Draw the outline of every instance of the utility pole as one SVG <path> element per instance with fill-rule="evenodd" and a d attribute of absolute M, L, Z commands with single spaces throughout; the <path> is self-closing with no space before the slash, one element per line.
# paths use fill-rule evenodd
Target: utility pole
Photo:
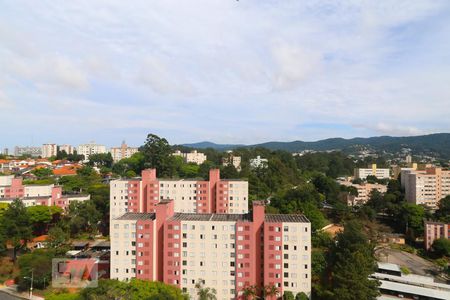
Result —
<path fill-rule="evenodd" d="M 32 268 L 31 273 L 31 278 L 30 293 L 30 299 L 32 299 L 33 295 L 33 285 L 34 275 L 34 271 Z"/>

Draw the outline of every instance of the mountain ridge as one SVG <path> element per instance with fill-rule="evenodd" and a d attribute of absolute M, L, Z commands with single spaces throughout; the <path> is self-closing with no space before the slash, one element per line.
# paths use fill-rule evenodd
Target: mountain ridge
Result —
<path fill-rule="evenodd" d="M 301 140 L 286 142 L 272 141 L 256 144 L 245 145 L 243 144 L 217 144 L 212 142 L 206 141 L 198 143 L 190 143 L 182 144 L 182 146 L 200 149 L 211 148 L 222 151 L 231 150 L 238 148 L 250 148 L 261 147 L 273 150 L 283 150 L 291 152 L 297 152 L 305 150 L 325 151 L 330 150 L 348 150 L 360 146 L 372 147 L 375 150 L 399 151 L 403 148 L 410 148 L 414 154 L 425 153 L 434 153 L 443 158 L 450 158 L 450 133 L 436 133 L 424 135 L 395 137 L 393 136 L 378 136 L 365 138 L 361 137 L 357 137 L 348 139 L 342 138 L 329 138 L 317 141 L 307 142 Z"/>

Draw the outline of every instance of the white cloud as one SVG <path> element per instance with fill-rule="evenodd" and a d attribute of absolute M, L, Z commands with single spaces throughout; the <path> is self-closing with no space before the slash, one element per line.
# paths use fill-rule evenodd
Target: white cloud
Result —
<path fill-rule="evenodd" d="M 300 47 L 292 46 L 284 44 L 274 47 L 273 51 L 273 55 L 276 65 L 275 69 L 276 69 L 274 77 L 274 86 L 279 89 L 291 89 L 296 87 L 300 83 L 305 80 L 319 68 L 321 59 L 320 54 L 312 51 L 306 50 Z"/>
<path fill-rule="evenodd" d="M 157 93 L 162 94 L 176 94 L 192 96 L 195 92 L 194 88 L 191 83 L 175 70 L 170 70 L 167 63 L 163 62 L 163 60 L 152 57 L 147 57 L 143 62 L 137 76 L 137 80 L 138 82 L 147 86 Z"/>

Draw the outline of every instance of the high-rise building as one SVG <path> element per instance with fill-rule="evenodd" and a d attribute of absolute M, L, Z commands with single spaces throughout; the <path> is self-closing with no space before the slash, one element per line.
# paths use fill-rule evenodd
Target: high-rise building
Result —
<path fill-rule="evenodd" d="M 57 146 L 58 145 L 49 143 L 50 144 L 43 144 L 41 152 L 42 152 L 42 157 L 45 158 L 47 158 L 58 155 L 57 154 Z"/>
<path fill-rule="evenodd" d="M 42 151 L 41 147 L 29 147 L 31 146 L 22 147 L 16 146 L 14 150 L 14 155 L 16 156 L 29 155 L 35 157 L 41 156 L 42 155 Z"/>
<path fill-rule="evenodd" d="M 433 209 L 436 209 L 441 199 L 449 195 L 450 195 L 450 170 L 443 170 L 442 168 L 433 167 L 423 170 L 408 170 L 401 173 L 402 178 L 400 179 L 404 182 L 405 192 L 405 197 L 408 202 L 425 205 Z"/>
<path fill-rule="evenodd" d="M 72 145 L 66 144 L 62 144 L 64 145 L 59 145 L 58 147 L 58 151 L 65 151 L 67 155 L 68 154 L 73 154 L 74 152 L 74 147 Z"/>
<path fill-rule="evenodd" d="M 95 142 L 91 142 L 87 144 L 82 144 L 77 147 L 77 154 L 82 155 L 84 155 L 84 157 L 86 161 L 89 160 L 89 156 L 93 154 L 97 154 L 106 153 L 106 148 L 104 145 L 96 144 Z"/>
<path fill-rule="evenodd" d="M 195 284 L 200 280 L 205 286 L 215 288 L 217 292 L 217 299 L 244 299 L 243 291 L 247 287 L 254 285 L 260 287 L 273 285 L 281 296 L 286 290 L 295 294 L 302 292 L 309 296 L 311 292 L 311 223 L 302 215 L 265 214 L 264 205 L 260 202 L 254 200 L 252 213 L 240 214 L 199 214 L 174 212 L 174 201 L 164 201 L 157 204 L 153 213 L 127 213 L 112 220 L 110 228 L 111 246 L 111 278 L 126 281 L 135 278 L 154 281 L 160 281 L 177 286 L 195 298 L 196 293 Z"/>
<path fill-rule="evenodd" d="M 220 179 L 220 169 L 210 169 L 209 180 L 187 179 L 164 179 L 156 178 L 156 169 L 147 169 L 142 171 L 142 177 L 136 178 L 114 180 L 110 182 L 110 215 L 111 219 L 119 216 L 127 212 L 153 212 L 158 202 L 165 200 L 174 200 L 174 207 L 176 212 L 197 213 L 244 213 L 248 212 L 248 181 L 236 180 Z"/>
<path fill-rule="evenodd" d="M 354 177 L 357 179 L 366 179 L 368 175 L 369 176 L 374 176 L 379 179 L 389 179 L 390 177 L 390 170 L 387 168 L 377 168 L 377 164 L 373 164 L 368 167 L 370 168 L 356 168 L 354 171 Z"/>
<path fill-rule="evenodd" d="M 138 148 L 136 147 L 128 147 L 128 145 L 123 141 L 120 147 L 112 147 L 110 150 L 110 152 L 113 158 L 114 162 L 120 161 L 122 159 L 131 157 L 134 154 L 138 152 Z"/>

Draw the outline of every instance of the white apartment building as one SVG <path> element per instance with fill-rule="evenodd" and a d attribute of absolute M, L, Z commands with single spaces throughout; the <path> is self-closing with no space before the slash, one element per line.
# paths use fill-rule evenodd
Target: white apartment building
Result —
<path fill-rule="evenodd" d="M 191 152 L 187 153 L 183 153 L 179 150 L 178 150 L 173 153 L 174 156 L 179 156 L 183 158 L 184 162 L 189 163 L 194 163 L 199 165 L 203 163 L 207 160 L 207 156 L 203 153 L 197 152 L 197 150 L 192 150 Z"/>
<path fill-rule="evenodd" d="M 96 144 L 95 142 L 91 142 L 87 144 L 82 144 L 77 147 L 77 154 L 82 155 L 84 155 L 85 161 L 88 161 L 90 155 L 95 154 L 107 153 L 106 148 L 104 145 Z"/>
<path fill-rule="evenodd" d="M 230 153 L 227 156 L 222 159 L 222 165 L 224 166 L 233 165 L 237 171 L 241 171 L 241 157 L 239 156 L 235 156 Z"/>
<path fill-rule="evenodd" d="M 444 170 L 441 168 L 434 167 L 419 171 L 420 170 L 402 172 L 402 180 L 404 175 L 405 192 L 405 196 L 408 202 L 412 203 L 425 205 L 433 209 L 437 208 L 440 200 L 450 194 L 450 170 Z"/>
<path fill-rule="evenodd" d="M 58 145 L 59 151 L 64 151 L 68 154 L 73 154 L 74 152 L 74 147 L 71 145 L 68 144 Z"/>
<path fill-rule="evenodd" d="M 138 152 L 138 148 L 136 147 L 130 147 L 123 141 L 120 147 L 112 147 L 110 150 L 110 152 L 115 163 L 123 159 L 128 158 L 129 158 L 134 154 Z"/>
<path fill-rule="evenodd" d="M 57 145 L 55 144 L 43 144 L 41 152 L 42 152 L 42 156 L 43 158 L 47 158 L 58 155 L 57 154 Z"/>
<path fill-rule="evenodd" d="M 258 155 L 256 158 L 252 159 L 250 159 L 250 167 L 254 169 L 259 168 L 266 168 L 268 165 L 268 159 L 262 158 Z"/>
<path fill-rule="evenodd" d="M 370 198 L 371 193 L 373 190 L 377 190 L 378 192 L 383 193 L 383 194 L 387 192 L 387 187 L 386 185 L 378 184 L 362 183 L 364 184 L 354 184 L 348 181 L 343 181 L 345 182 L 338 182 L 343 185 L 355 187 L 358 193 L 358 195 L 357 196 L 351 195 L 347 195 L 347 205 L 350 206 L 358 205 L 359 206 L 364 204 L 367 203 Z"/>
<path fill-rule="evenodd" d="M 377 164 L 373 164 L 367 168 L 355 168 L 354 173 L 355 179 L 366 179 L 368 175 L 369 176 L 374 176 L 379 179 L 389 179 L 390 177 L 390 169 L 386 168 L 377 168 Z"/>

